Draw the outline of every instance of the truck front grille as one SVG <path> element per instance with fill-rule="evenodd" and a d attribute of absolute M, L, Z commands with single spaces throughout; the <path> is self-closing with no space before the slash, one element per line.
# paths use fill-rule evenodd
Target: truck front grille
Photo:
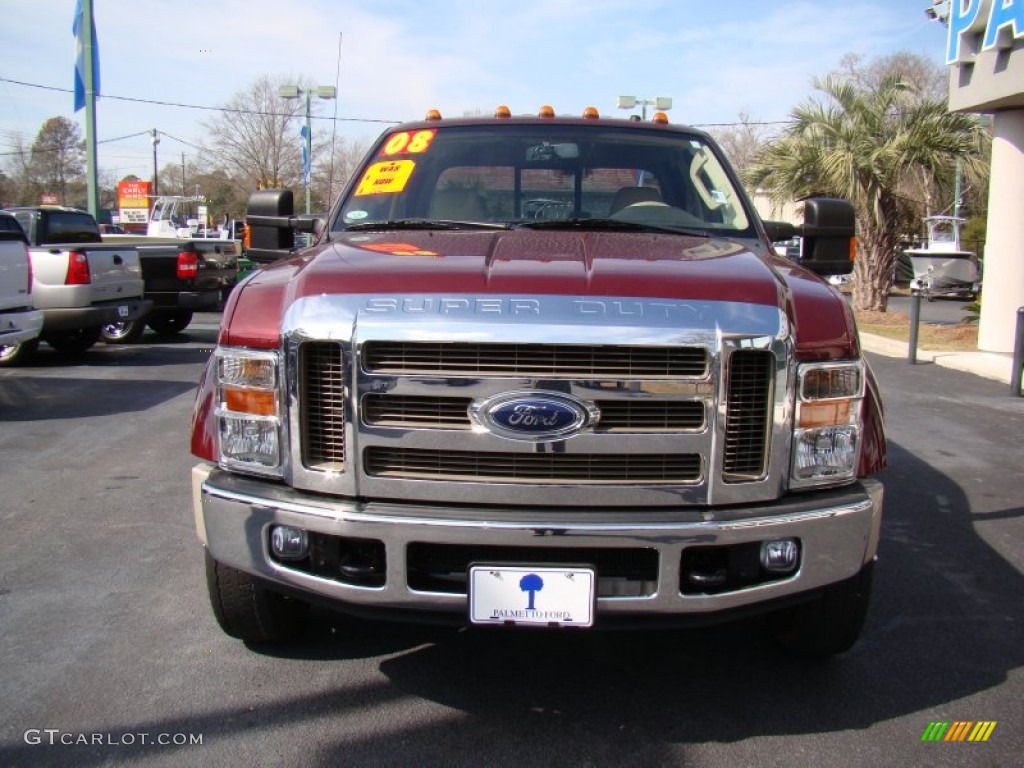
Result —
<path fill-rule="evenodd" d="M 773 492 L 756 488 L 769 476 L 769 455 L 778 425 L 773 423 L 779 402 L 776 379 L 781 373 L 779 349 L 750 348 L 733 341 L 718 347 L 572 345 L 568 344 L 403 342 L 369 339 L 361 344 L 306 339 L 297 345 L 295 444 L 301 451 L 301 472 L 306 472 L 303 486 L 326 492 L 365 493 L 436 501 L 446 497 L 445 484 L 459 484 L 461 498 L 497 503 L 603 506 L 634 504 L 707 503 L 710 498 L 746 500 Z M 578 435 L 562 440 L 514 443 L 472 420 L 473 407 L 500 393 L 531 389 L 565 391 L 595 407 L 599 417 Z"/>
<path fill-rule="evenodd" d="M 766 351 L 742 350 L 731 355 L 727 395 L 725 435 L 725 450 L 723 460 L 723 476 L 726 481 L 737 482 L 754 480 L 763 476 L 767 468 L 767 448 L 769 436 L 774 355 Z"/>
<path fill-rule="evenodd" d="M 446 343 L 376 341 L 367 343 L 362 350 L 362 360 L 366 371 L 371 373 L 408 375 L 435 374 L 482 377 L 519 376 L 571 379 L 605 378 L 624 379 L 701 377 L 707 373 L 707 353 L 703 348 L 679 347 L 606 346 L 556 344 Z"/>
<path fill-rule="evenodd" d="M 486 482 L 548 484 L 686 484 L 699 482 L 701 478 L 701 457 L 693 454 L 592 454 L 441 451 L 380 447 L 375 445 L 364 452 L 364 470 L 368 475 L 381 478 L 459 482 Z"/>
<path fill-rule="evenodd" d="M 337 343 L 314 342 L 301 345 L 299 358 L 300 376 L 300 403 L 303 463 L 311 468 L 327 470 L 343 470 L 346 459 L 345 424 L 345 386 L 341 347 Z"/>

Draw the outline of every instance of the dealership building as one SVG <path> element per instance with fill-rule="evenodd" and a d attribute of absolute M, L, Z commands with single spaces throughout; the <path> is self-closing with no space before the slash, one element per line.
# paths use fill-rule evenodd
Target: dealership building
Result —
<path fill-rule="evenodd" d="M 1024 305 L 1024 0 L 950 0 L 948 8 L 948 34 L 946 60 L 949 67 L 949 106 L 952 111 L 988 114 L 992 119 L 992 150 L 986 243 L 984 251 L 983 295 L 978 346 L 985 351 L 1008 353 L 1013 352 L 1017 310 Z"/>

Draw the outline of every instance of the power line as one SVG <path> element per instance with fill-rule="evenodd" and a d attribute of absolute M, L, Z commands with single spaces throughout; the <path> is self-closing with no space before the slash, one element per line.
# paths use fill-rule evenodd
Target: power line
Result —
<path fill-rule="evenodd" d="M 106 94 L 102 94 L 102 98 L 106 99 L 145 104 L 238 114 L 249 114 L 261 116 L 280 117 L 290 117 L 292 113 L 287 113 L 226 107 L 216 107 L 205 105 L 199 105 Z M 315 119 L 365 123 L 399 124 L 402 120 L 393 120 L 374 118 L 352 118 L 324 117 L 313 115 Z M 0 77 L 0 82 L 51 91 L 66 93 L 72 93 L 71 89 L 49 86 L 21 81 Z"/>
<path fill-rule="evenodd" d="M 137 103 L 228 113 L 278 117 L 290 117 L 292 113 L 287 113 L 226 107 L 217 107 L 113 95 L 103 94 L 101 98 Z M 775 121 L 742 121 L 707 123 L 692 123 L 693 127 L 703 128 L 747 126 L 767 126 L 792 124 L 793 120 L 779 120 Z M 335 113 L 333 117 L 312 115 L 311 119 L 330 120 L 337 122 L 349 122 L 387 124 L 401 124 L 402 120 L 375 118 L 352 118 L 338 117 Z M 70 89 L 31 83 L 0 77 L 0 81 L 21 86 L 65 93 L 72 93 Z M 185 144 L 189 143 L 166 134 L 170 138 Z"/>

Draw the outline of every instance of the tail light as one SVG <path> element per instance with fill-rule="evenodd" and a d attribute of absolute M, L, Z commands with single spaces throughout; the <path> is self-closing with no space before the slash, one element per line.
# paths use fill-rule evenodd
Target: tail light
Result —
<path fill-rule="evenodd" d="M 196 252 L 184 250 L 178 253 L 177 264 L 177 278 L 182 279 L 193 278 L 197 276 L 198 270 L 198 257 Z"/>
<path fill-rule="evenodd" d="M 242 241 L 243 245 L 243 249 L 247 250 L 251 249 L 251 233 L 250 228 L 248 224 L 244 224 L 243 229 L 243 236 Z"/>
<path fill-rule="evenodd" d="M 87 254 L 83 251 L 70 251 L 65 285 L 86 285 L 91 283 L 91 279 Z"/>

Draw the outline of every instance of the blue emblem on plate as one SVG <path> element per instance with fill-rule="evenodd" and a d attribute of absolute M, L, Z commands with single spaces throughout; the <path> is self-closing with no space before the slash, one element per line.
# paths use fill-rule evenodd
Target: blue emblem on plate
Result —
<path fill-rule="evenodd" d="M 505 438 L 530 441 L 547 441 L 566 438 L 576 434 L 592 424 L 598 416 L 596 408 L 574 397 L 559 393 L 537 392 L 505 393 L 481 403 L 474 403 L 471 409 L 472 419 L 489 432 Z"/>

